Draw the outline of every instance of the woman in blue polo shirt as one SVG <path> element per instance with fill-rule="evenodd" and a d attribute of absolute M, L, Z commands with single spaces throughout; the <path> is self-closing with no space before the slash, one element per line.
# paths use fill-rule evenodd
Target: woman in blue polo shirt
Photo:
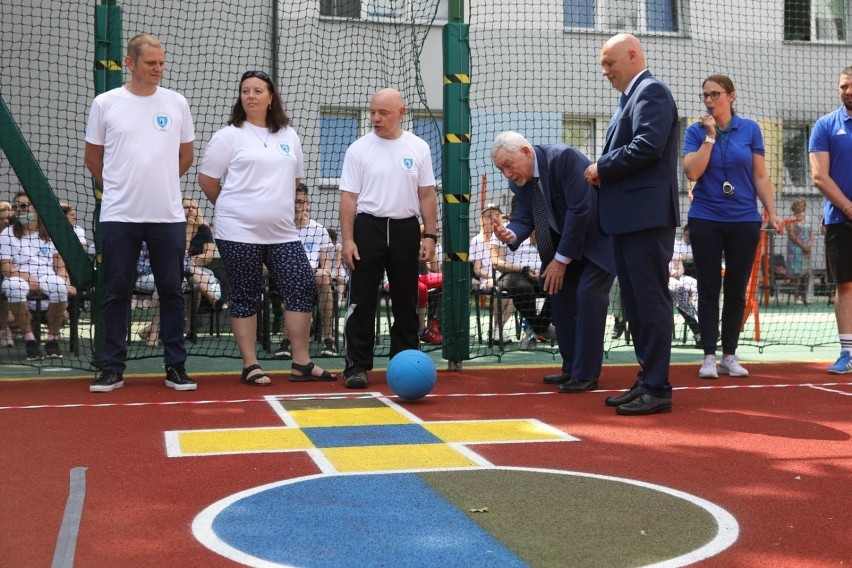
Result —
<path fill-rule="evenodd" d="M 736 95 L 732 79 L 723 75 L 712 75 L 703 82 L 701 97 L 707 112 L 686 130 L 684 145 L 684 170 L 689 180 L 694 181 L 693 200 L 688 215 L 698 288 L 698 317 L 705 358 L 699 373 L 700 378 L 717 378 L 719 373 L 737 377 L 748 377 L 748 372 L 735 357 L 745 305 L 745 294 L 760 235 L 761 215 L 755 202 L 758 198 L 769 215 L 769 223 L 779 234 L 783 229 L 783 221 L 776 216 L 772 185 L 766 169 L 762 134 L 757 122 L 736 115 L 733 106 Z M 725 264 L 724 287 L 725 300 L 721 320 L 722 359 L 717 368 L 716 351 L 719 334 L 719 310 L 723 255 Z"/>

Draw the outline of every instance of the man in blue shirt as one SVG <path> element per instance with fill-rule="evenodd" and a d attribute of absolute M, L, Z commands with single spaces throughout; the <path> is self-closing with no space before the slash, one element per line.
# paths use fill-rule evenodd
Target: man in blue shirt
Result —
<path fill-rule="evenodd" d="M 836 284 L 835 311 L 841 349 L 840 358 L 826 370 L 830 373 L 839 374 L 852 373 L 852 67 L 847 67 L 840 72 L 838 91 L 842 104 L 840 108 L 818 120 L 813 129 L 809 145 L 810 160 L 813 182 L 825 198 L 825 211 L 824 218 L 827 267 Z"/>

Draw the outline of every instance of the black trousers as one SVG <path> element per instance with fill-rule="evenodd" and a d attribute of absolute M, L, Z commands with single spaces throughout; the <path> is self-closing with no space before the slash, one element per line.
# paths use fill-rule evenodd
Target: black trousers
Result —
<path fill-rule="evenodd" d="M 721 340 L 723 354 L 736 354 L 745 305 L 747 287 L 760 236 L 760 222 L 722 222 L 689 218 L 690 236 L 698 285 L 698 318 L 704 355 L 715 354 L 719 337 L 720 290 L 724 290 L 724 301 L 721 318 Z M 721 271 L 723 255 L 725 263 L 724 284 Z"/>
<path fill-rule="evenodd" d="M 360 257 L 351 273 L 346 315 L 344 323 L 345 378 L 359 371 L 370 371 L 373 367 L 373 353 L 375 341 L 374 323 L 379 290 L 385 271 L 388 277 L 390 298 L 392 303 L 393 323 L 390 330 L 390 356 L 407 349 L 419 349 L 417 301 L 418 297 L 418 269 L 420 242 L 419 220 L 415 217 L 398 220 L 363 214 L 357 214 L 354 226 L 354 239 Z"/>

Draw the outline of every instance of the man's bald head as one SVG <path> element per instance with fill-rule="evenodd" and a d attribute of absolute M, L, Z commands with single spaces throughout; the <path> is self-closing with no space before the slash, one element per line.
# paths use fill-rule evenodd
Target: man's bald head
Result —
<path fill-rule="evenodd" d="M 634 35 L 624 33 L 615 35 L 608 40 L 601 49 L 600 58 L 602 73 L 611 83 L 614 88 L 623 93 L 627 88 L 633 78 L 645 69 L 645 57 L 641 43 Z"/>
<path fill-rule="evenodd" d="M 402 133 L 401 125 L 402 119 L 405 113 L 405 108 L 403 98 L 401 94 L 398 90 L 391 88 L 383 88 L 376 92 L 372 98 L 370 108 L 370 117 L 375 134 L 382 138 L 391 139 L 398 138 Z"/>

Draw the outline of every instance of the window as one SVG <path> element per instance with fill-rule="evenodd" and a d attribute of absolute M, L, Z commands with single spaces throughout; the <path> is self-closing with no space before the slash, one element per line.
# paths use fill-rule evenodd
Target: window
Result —
<path fill-rule="evenodd" d="M 345 153 L 350 144 L 356 140 L 358 135 L 359 114 L 354 112 L 322 112 L 320 119 L 320 174 L 322 178 L 335 179 L 340 177 Z"/>
<path fill-rule="evenodd" d="M 808 145 L 810 136 L 810 125 L 799 123 L 783 122 L 783 153 L 784 175 L 784 187 L 800 191 L 811 187 L 811 177 L 809 163 Z"/>
<path fill-rule="evenodd" d="M 587 156 L 591 160 L 595 160 L 598 153 L 595 136 L 595 119 L 587 119 L 565 118 L 563 121 L 563 141 Z"/>
<path fill-rule="evenodd" d="M 675 33 L 680 32 L 681 7 L 683 0 L 563 0 L 564 27 L 584 29 L 601 32 L 632 32 L 645 33 L 652 32 Z"/>
<path fill-rule="evenodd" d="M 848 12 L 846 0 L 785 0 L 784 9 L 784 39 L 794 41 L 843 42 L 847 41 L 847 16 Z"/>
<path fill-rule="evenodd" d="M 438 183 L 442 176 L 442 133 L 443 127 L 440 115 L 433 118 L 430 116 L 415 116 L 413 120 L 413 132 L 429 144 L 431 151 L 434 175 Z"/>
<path fill-rule="evenodd" d="M 410 20 L 427 23 L 433 19 L 440 21 L 447 21 L 449 11 L 449 0 L 320 0 L 320 15 L 334 17 L 379 20 L 379 21 Z"/>

